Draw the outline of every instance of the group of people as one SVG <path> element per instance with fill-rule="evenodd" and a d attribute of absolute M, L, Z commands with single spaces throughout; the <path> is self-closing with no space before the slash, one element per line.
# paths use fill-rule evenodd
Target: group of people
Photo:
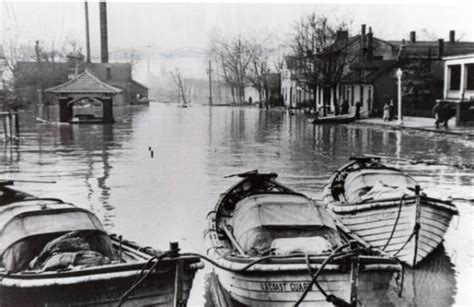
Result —
<path fill-rule="evenodd" d="M 448 122 L 450 118 L 455 116 L 455 110 L 451 108 L 451 106 L 445 101 L 438 100 L 433 108 L 432 112 L 435 118 L 435 124 L 436 128 L 439 128 L 439 125 L 442 124 L 446 127 L 448 126 Z"/>
<path fill-rule="evenodd" d="M 383 120 L 386 121 L 392 121 L 394 117 L 394 104 L 392 99 L 390 102 L 391 103 L 386 102 L 383 109 Z"/>

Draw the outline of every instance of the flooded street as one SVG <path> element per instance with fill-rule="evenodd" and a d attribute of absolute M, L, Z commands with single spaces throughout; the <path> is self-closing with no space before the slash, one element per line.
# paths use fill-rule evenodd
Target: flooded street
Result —
<path fill-rule="evenodd" d="M 225 175 L 255 169 L 264 172 L 277 172 L 281 182 L 316 199 L 332 173 L 352 155 L 368 153 L 410 159 L 431 159 L 448 164 L 472 164 L 474 159 L 474 141 L 448 135 L 385 129 L 354 124 L 313 126 L 301 115 L 291 116 L 286 112 L 245 108 L 194 106 L 180 109 L 177 105 L 151 104 L 150 107 L 123 107 L 114 110 L 117 122 L 113 125 L 61 125 L 36 122 L 34 113 L 22 113 L 21 141 L 16 145 L 2 144 L 2 179 L 55 180 L 57 184 L 17 184 L 18 188 L 37 195 L 61 198 L 93 211 L 102 221 L 109 232 L 122 234 L 125 238 L 159 249 L 168 249 L 168 242 L 178 241 L 183 251 L 206 253 L 203 237 L 206 213 L 213 208 L 219 195 L 233 183 L 236 179 L 223 179 Z M 453 198 L 460 212 L 460 217 L 455 217 L 446 236 L 444 246 L 425 261 L 417 272 L 407 271 L 404 293 L 407 306 L 434 306 L 469 305 L 474 299 L 471 288 L 473 281 L 473 233 L 474 207 L 473 171 L 444 166 L 400 162 L 395 165 L 415 177 L 427 194 L 442 198 Z M 195 280 L 189 305 L 202 307 L 205 303 L 205 273 L 210 271 L 211 265 L 206 263 L 206 269 L 198 274 Z"/>

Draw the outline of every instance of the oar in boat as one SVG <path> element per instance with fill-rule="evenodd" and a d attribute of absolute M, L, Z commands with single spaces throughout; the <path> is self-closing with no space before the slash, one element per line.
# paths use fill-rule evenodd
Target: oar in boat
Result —
<path fill-rule="evenodd" d="M 253 170 L 241 173 L 237 173 L 225 176 L 224 178 L 238 177 L 242 177 L 243 178 L 258 174 L 258 170 L 256 169 L 254 170 Z"/>
<path fill-rule="evenodd" d="M 224 225 L 222 228 L 230 241 L 231 241 L 232 244 L 242 256 L 246 256 L 246 254 L 245 252 L 236 240 L 231 231 L 228 227 L 228 225 Z"/>

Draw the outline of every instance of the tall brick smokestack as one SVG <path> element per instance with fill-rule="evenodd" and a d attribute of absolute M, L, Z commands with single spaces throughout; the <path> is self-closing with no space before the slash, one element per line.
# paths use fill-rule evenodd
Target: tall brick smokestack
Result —
<path fill-rule="evenodd" d="M 106 3 L 107 2 L 103 1 L 99 3 L 100 7 L 100 26 L 101 48 L 101 62 L 104 63 L 108 63 L 108 41 L 107 20 L 107 14 Z"/>

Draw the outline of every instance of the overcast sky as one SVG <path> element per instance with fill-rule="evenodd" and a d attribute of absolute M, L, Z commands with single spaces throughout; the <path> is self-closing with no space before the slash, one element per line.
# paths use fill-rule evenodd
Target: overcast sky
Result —
<path fill-rule="evenodd" d="M 281 37 L 290 32 L 293 24 L 305 13 L 314 12 L 321 13 L 335 20 L 352 20 L 352 34 L 357 34 L 360 30 L 360 25 L 364 23 L 372 27 L 375 36 L 386 40 L 400 40 L 407 37 L 410 31 L 417 31 L 417 39 L 427 39 L 448 38 L 449 30 L 456 30 L 456 36 L 465 40 L 474 41 L 473 1 L 454 4 L 448 1 L 443 4 L 420 3 L 415 5 L 385 4 L 331 4 L 313 3 L 295 4 L 285 3 L 219 4 L 179 3 L 175 4 L 157 3 L 120 3 L 108 1 L 109 52 L 113 53 L 119 50 L 134 48 L 142 51 L 152 60 L 152 70 L 156 71 L 160 63 L 164 62 L 163 56 L 172 53 L 193 54 L 193 50 L 205 50 L 210 32 L 217 29 L 233 32 L 256 33 L 270 33 Z M 77 39 L 85 46 L 84 2 L 32 3 L 9 3 L 3 2 L 1 6 L 2 33 L 5 40 L 15 35 L 20 42 L 32 44 L 38 39 L 49 45 L 61 46 L 67 39 Z M 92 55 L 94 59 L 100 56 L 98 2 L 89 2 L 89 9 Z M 196 58 L 192 59 L 176 57 L 175 59 L 204 63 L 202 59 Z"/>

